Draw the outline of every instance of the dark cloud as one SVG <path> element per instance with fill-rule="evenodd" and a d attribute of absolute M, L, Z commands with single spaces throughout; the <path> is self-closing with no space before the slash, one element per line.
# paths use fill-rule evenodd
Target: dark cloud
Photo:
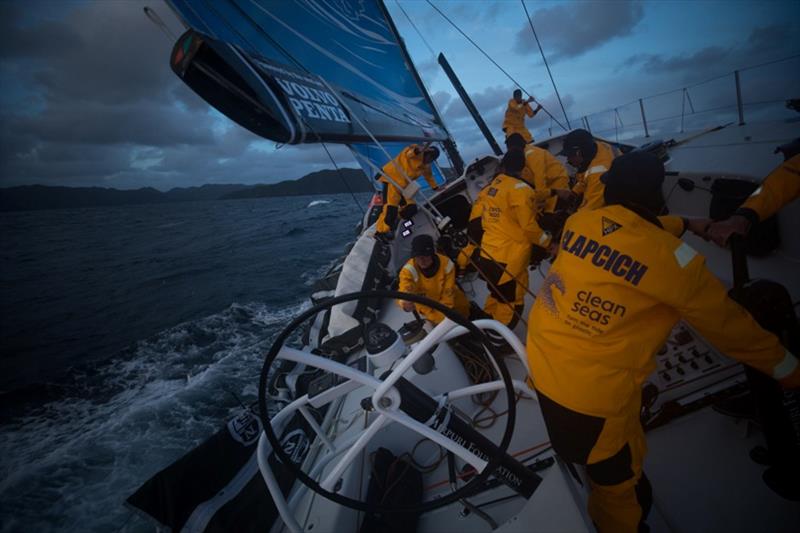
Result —
<path fill-rule="evenodd" d="M 172 44 L 142 13 L 144 2 L 107 2 L 75 3 L 58 2 L 24 4 L 0 4 L 0 83 L 5 87 L 0 102 L 0 187 L 31 183 L 129 188 L 153 186 L 163 189 L 209 183 L 260 183 L 296 178 L 310 171 L 332 167 L 327 155 L 319 146 L 274 148 L 274 144 L 259 138 L 214 111 L 170 71 L 168 60 Z M 353 158 L 345 147 L 329 147 L 338 163 L 354 167 Z M 181 29 L 166 6 L 156 5 L 159 14 L 175 32 Z"/>
<path fill-rule="evenodd" d="M 667 57 L 659 54 L 636 54 L 628 58 L 623 62 L 622 67 L 639 67 L 641 71 L 650 74 L 657 74 L 681 72 L 693 72 L 719 64 L 728 58 L 732 49 L 713 46 L 705 48 L 693 53 Z"/>
<path fill-rule="evenodd" d="M 634 68 L 648 74 L 683 74 L 689 77 L 694 76 L 700 77 L 719 74 L 738 68 L 749 66 L 753 63 L 767 59 L 774 59 L 777 54 L 797 52 L 797 42 L 791 38 L 796 28 L 789 23 L 780 23 L 754 29 L 744 42 L 726 47 L 710 46 L 691 53 L 687 53 L 670 56 L 659 54 L 640 53 L 632 55 L 622 62 L 617 70 Z"/>
<path fill-rule="evenodd" d="M 531 13 L 532 20 L 543 48 L 550 62 L 554 63 L 560 60 L 578 56 L 616 38 L 630 35 L 635 27 L 643 19 L 644 11 L 641 3 L 632 1 L 596 2 L 569 2 L 565 4 L 544 8 Z M 524 20 L 516 34 L 513 50 L 521 54 L 538 54 L 539 51 L 528 21 Z"/>

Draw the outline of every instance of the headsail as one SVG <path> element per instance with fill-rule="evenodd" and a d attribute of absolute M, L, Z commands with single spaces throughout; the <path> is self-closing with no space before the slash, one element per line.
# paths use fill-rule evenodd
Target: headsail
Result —
<path fill-rule="evenodd" d="M 371 134 L 380 141 L 445 141 L 448 136 L 430 101 L 407 62 L 404 51 L 382 6 L 377 0 L 350 1 L 288 0 L 231 0 L 223 2 L 196 2 L 188 0 L 167 0 L 190 29 L 176 42 L 171 61 L 173 69 L 193 90 L 234 121 L 263 137 L 289 144 L 324 142 L 355 143 L 372 142 Z"/>

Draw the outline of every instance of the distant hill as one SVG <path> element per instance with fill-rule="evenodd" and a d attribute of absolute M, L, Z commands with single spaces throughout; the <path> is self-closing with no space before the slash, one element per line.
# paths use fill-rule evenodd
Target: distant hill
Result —
<path fill-rule="evenodd" d="M 327 170 L 311 173 L 297 180 L 290 180 L 268 185 L 212 184 L 196 187 L 174 188 L 164 193 L 153 188 L 144 188 L 133 190 L 123 190 L 95 187 L 87 188 L 57 187 L 37 185 L 0 188 L 0 211 L 7 211 L 130 205 L 174 202 L 303 195 L 333 194 L 349 192 L 347 186 L 354 192 L 369 192 L 373 190 L 371 185 L 361 170 L 345 168 L 341 170 L 341 178 L 336 170 Z"/>
<path fill-rule="evenodd" d="M 0 211 L 28 210 L 89 207 L 100 206 L 115 206 L 135 204 L 160 203 L 167 201 L 164 193 L 152 188 L 143 188 L 135 190 L 121 190 L 97 187 L 87 188 L 56 187 L 36 185 L 0 189 Z"/>
<path fill-rule="evenodd" d="M 339 171 L 333 170 L 324 170 L 311 173 L 297 180 L 279 182 L 275 184 L 259 185 L 229 193 L 222 198 L 232 199 L 321 194 L 334 194 L 350 192 L 372 192 L 374 188 L 361 169 L 343 168 Z"/>

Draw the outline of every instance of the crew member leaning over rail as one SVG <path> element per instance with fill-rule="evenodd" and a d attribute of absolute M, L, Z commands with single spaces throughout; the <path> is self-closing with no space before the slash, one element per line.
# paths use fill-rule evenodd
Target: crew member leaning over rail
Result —
<path fill-rule="evenodd" d="M 566 461 L 586 465 L 591 487 L 588 510 L 600 532 L 636 532 L 643 524 L 651 504 L 651 487 L 641 468 L 647 447 L 640 419 L 641 385 L 656 366 L 655 355 L 678 320 L 683 318 L 712 344 L 730 356 L 774 378 L 787 387 L 800 387 L 800 369 L 797 358 L 783 347 L 778 338 L 762 329 L 743 308 L 728 297 L 727 291 L 692 248 L 662 229 L 655 215 L 663 206 L 663 164 L 653 155 L 634 152 L 617 158 L 603 178 L 606 207 L 578 212 L 567 220 L 556 258 L 540 290 L 530 314 L 527 344 L 531 375 L 554 448 Z"/>
<path fill-rule="evenodd" d="M 401 269 L 399 275 L 399 290 L 429 298 L 453 309 L 467 319 L 469 315 L 469 303 L 464 293 L 457 285 L 455 279 L 455 266 L 451 259 L 444 255 L 436 252 L 433 239 L 430 235 L 418 235 L 412 241 L 412 256 Z M 434 324 L 438 324 L 445 318 L 443 313 L 427 306 L 406 301 L 397 301 L 404 311 L 409 312 L 416 310 L 425 318 Z"/>
<path fill-rule="evenodd" d="M 381 173 L 375 178 L 384 184 L 384 197 L 383 208 L 376 225 L 376 235 L 385 238 L 393 238 L 399 214 L 406 218 L 412 217 L 416 210 L 416 205 L 413 195 L 406 198 L 398 187 L 407 188 L 411 180 L 423 177 L 433 190 L 439 188 L 432 173 L 431 165 L 439 156 L 439 150 L 434 146 L 425 147 L 413 144 L 403 149 L 392 161 L 383 166 L 382 172 L 391 178 L 392 183 Z M 402 212 L 398 211 L 404 206 Z"/>

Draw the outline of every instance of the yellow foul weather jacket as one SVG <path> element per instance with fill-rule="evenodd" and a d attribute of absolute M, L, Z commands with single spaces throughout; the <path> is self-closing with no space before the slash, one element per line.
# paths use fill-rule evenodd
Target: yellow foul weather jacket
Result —
<path fill-rule="evenodd" d="M 542 204 L 544 212 L 553 212 L 558 198 L 551 194 L 552 189 L 569 189 L 569 179 L 567 171 L 563 164 L 547 150 L 529 144 L 525 149 L 526 165 L 522 172 L 521 178 L 531 184 L 535 189 L 537 203 Z"/>
<path fill-rule="evenodd" d="M 429 298 L 453 309 L 466 318 L 469 314 L 469 306 L 467 298 L 461 289 L 455 284 L 455 265 L 447 256 L 437 253 L 439 266 L 434 276 L 428 277 L 419 269 L 415 266 L 413 258 L 406 262 L 399 274 L 399 290 Z M 421 315 L 435 324 L 440 323 L 445 317 L 443 313 L 430 307 L 416 303 L 414 305 Z M 398 301 L 398 305 L 402 305 L 402 301 Z"/>
<path fill-rule="evenodd" d="M 597 146 L 597 153 L 585 171 L 576 173 L 576 182 L 572 190 L 577 194 L 583 194 L 583 200 L 578 209 L 595 209 L 604 205 L 604 186 L 600 178 L 610 167 L 615 155 L 614 151 L 610 145 L 600 141 L 595 141 Z"/>
<path fill-rule="evenodd" d="M 404 188 L 410 183 L 406 177 L 412 180 L 423 177 L 430 186 L 435 189 L 437 185 L 431 169 L 431 165 L 423 163 L 423 154 L 420 146 L 413 144 L 405 148 L 391 161 L 383 166 L 383 172 L 390 177 L 394 183 Z M 379 181 L 393 185 L 385 176 L 381 175 Z M 421 153 L 414 153 L 418 149 Z"/>
<path fill-rule="evenodd" d="M 476 214 L 475 205 L 480 214 L 483 233 L 481 248 L 486 251 L 487 258 L 502 262 L 506 259 L 519 255 L 518 250 L 524 250 L 525 257 L 522 261 L 527 265 L 531 244 L 545 247 L 549 245 L 549 235 L 541 229 L 536 220 L 535 193 L 532 187 L 522 180 L 505 174 L 499 174 L 480 195 L 480 201 L 475 203 L 473 213 Z"/>
<path fill-rule="evenodd" d="M 525 117 L 533 117 L 535 114 L 529 103 L 524 101 L 520 104 L 513 98 L 509 100 L 502 127 L 504 132 L 507 137 L 515 133 L 522 135 L 526 142 L 531 142 L 533 139 L 531 134 L 525 125 Z"/>
<path fill-rule="evenodd" d="M 689 246 L 633 212 L 619 205 L 613 205 L 594 210 L 580 211 L 567 220 L 557 257 L 544 282 L 531 311 L 527 341 L 528 358 L 535 387 L 557 403 L 580 413 L 606 418 L 625 417 L 633 405 L 638 409 L 643 382 L 656 366 L 654 354 L 663 345 L 676 322 L 682 318 L 722 352 L 777 379 L 798 380 L 797 358 L 788 352 L 774 335 L 763 330 L 745 310 L 727 296 L 727 290 L 706 267 L 704 259 Z M 624 442 L 609 444 L 617 450 Z"/>
<path fill-rule="evenodd" d="M 748 210 L 756 214 L 761 221 L 775 214 L 785 205 L 800 197 L 800 154 L 792 157 L 770 173 L 764 180 L 761 185 L 741 206 L 740 210 Z"/>
<path fill-rule="evenodd" d="M 480 251 L 481 275 L 489 285 L 490 293 L 483 307 L 493 318 L 513 328 L 517 321 L 524 305 L 524 295 L 528 285 L 528 265 L 531 255 L 532 245 L 547 247 L 550 242 L 550 235 L 541 229 L 536 220 L 537 211 L 534 190 L 529 184 L 520 179 L 500 173 L 481 194 L 478 204 L 483 232 Z"/>
<path fill-rule="evenodd" d="M 436 189 L 437 185 L 431 169 L 431 165 L 424 163 L 422 149 L 418 145 L 412 144 L 405 148 L 391 161 L 385 165 L 382 170 L 392 181 L 382 174 L 378 176 L 378 181 L 387 184 L 385 202 L 380 216 L 376 223 L 376 231 L 381 233 L 393 231 L 398 208 L 405 200 L 405 204 L 415 204 L 414 198 L 404 198 L 402 191 L 396 187 L 406 188 L 409 184 L 409 180 L 414 180 L 421 176 L 425 179 L 432 189 Z"/>

